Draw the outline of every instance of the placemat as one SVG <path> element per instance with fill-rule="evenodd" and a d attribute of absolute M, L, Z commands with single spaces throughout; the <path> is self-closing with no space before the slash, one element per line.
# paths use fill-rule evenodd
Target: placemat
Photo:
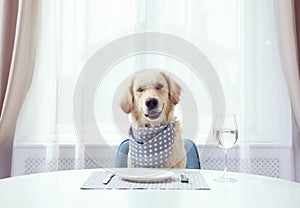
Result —
<path fill-rule="evenodd" d="M 86 181 L 81 187 L 81 189 L 151 189 L 174 190 L 211 190 L 203 177 L 199 171 L 184 171 L 183 174 L 189 178 L 189 183 L 184 183 L 180 182 L 180 173 L 176 173 L 173 177 L 161 182 L 134 182 L 125 180 L 121 177 L 116 175 L 111 180 L 106 186 L 102 182 L 104 178 L 108 175 L 108 172 L 102 171 L 94 171 L 89 177 Z"/>

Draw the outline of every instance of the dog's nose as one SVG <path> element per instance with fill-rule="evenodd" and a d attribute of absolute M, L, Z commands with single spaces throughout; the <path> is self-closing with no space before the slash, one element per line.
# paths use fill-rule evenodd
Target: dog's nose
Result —
<path fill-rule="evenodd" d="M 147 99 L 145 103 L 148 108 L 151 109 L 156 108 L 158 104 L 158 100 L 155 98 L 149 98 L 151 99 Z"/>

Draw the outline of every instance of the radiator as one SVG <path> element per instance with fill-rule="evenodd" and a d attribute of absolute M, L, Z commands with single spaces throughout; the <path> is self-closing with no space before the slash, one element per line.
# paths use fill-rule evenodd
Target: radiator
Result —
<path fill-rule="evenodd" d="M 16 176 L 20 175 L 62 170 L 68 170 L 86 168 L 86 169 L 97 168 L 110 168 L 114 166 L 117 147 L 93 146 L 89 148 L 88 152 L 92 153 L 93 158 L 91 158 L 87 155 L 85 155 L 84 161 L 74 159 L 74 147 L 70 146 L 63 146 L 59 147 L 60 154 L 58 159 L 46 160 L 45 155 L 46 147 L 41 145 L 21 145 L 13 148 L 13 162 L 12 175 Z M 239 172 L 247 172 L 253 174 L 286 179 L 293 180 L 293 171 L 292 148 L 287 146 L 258 146 L 260 145 L 250 147 L 251 158 L 245 159 L 239 159 L 239 147 L 230 150 L 228 157 L 228 171 Z M 199 146 L 198 150 L 200 154 L 202 169 L 217 170 L 223 170 L 224 166 L 223 152 L 217 148 Z M 208 156 L 203 155 L 203 152 L 214 152 Z"/>

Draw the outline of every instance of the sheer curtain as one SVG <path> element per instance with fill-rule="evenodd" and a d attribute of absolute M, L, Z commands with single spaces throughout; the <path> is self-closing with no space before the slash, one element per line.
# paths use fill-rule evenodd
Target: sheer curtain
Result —
<path fill-rule="evenodd" d="M 94 96 L 93 110 L 97 128 L 105 140 L 100 140 L 93 132 L 88 130 L 93 124 L 85 123 L 84 128 L 88 133 L 84 141 L 79 140 L 73 121 L 73 104 L 75 91 L 80 74 L 91 63 L 92 57 L 113 41 L 135 33 L 154 32 L 173 35 L 190 43 L 201 51 L 206 59 L 213 67 L 222 85 L 225 97 L 226 110 L 237 113 L 240 134 L 240 146 L 237 157 L 247 160 L 251 157 L 249 149 L 251 144 L 291 144 L 291 127 L 290 104 L 280 65 L 277 60 L 279 51 L 277 45 L 274 18 L 273 1 L 248 0 L 244 1 L 235 0 L 221 1 L 217 0 L 163 1 L 118 0 L 108 1 L 101 0 L 77 1 L 44 0 L 40 6 L 41 23 L 39 29 L 37 56 L 32 84 L 19 118 L 15 135 L 14 152 L 25 146 L 33 147 L 40 146 L 41 150 L 35 157 L 39 157 L 40 171 L 49 171 L 62 169 L 60 158 L 66 155 L 60 147 L 75 147 L 69 152 L 71 165 L 69 169 L 85 168 L 87 156 L 94 155 L 81 146 L 118 145 L 126 136 L 126 130 L 119 129 L 113 114 L 117 111 L 116 97 L 128 76 L 137 71 L 152 68 L 164 69 L 170 72 L 186 86 L 183 96 L 190 93 L 195 101 L 197 116 L 191 115 L 187 120 L 198 118 L 197 129 L 194 140 L 198 145 L 216 145 L 209 136 L 214 110 L 206 82 L 189 68 L 189 63 L 184 63 L 173 57 L 155 53 L 146 53 L 130 55 L 114 64 L 108 69 L 97 66 L 99 71 L 105 72 L 99 83 Z M 18 170 L 26 161 L 14 153 L 13 167 Z M 239 171 L 251 172 L 251 165 L 249 161 L 238 166 Z M 183 123 L 183 138 L 189 138 L 188 124 Z M 201 158 L 204 162 L 213 153 L 201 151 Z M 179 117 L 185 111 L 179 105 L 177 111 Z M 17 171 L 12 171 L 14 175 L 21 174 Z M 86 116 L 82 110 L 82 120 Z M 84 108 L 85 99 L 81 101 Z M 86 86 L 81 86 L 83 91 Z M 282 120 L 286 121 L 283 125 Z"/>
<path fill-rule="evenodd" d="M 37 152 L 34 161 L 39 172 L 52 171 L 64 169 L 77 169 L 85 167 L 86 151 L 82 148 L 83 142 L 79 141 L 73 123 L 73 97 L 76 84 L 80 71 L 91 55 L 108 41 L 120 36 L 119 31 L 125 30 L 125 34 L 134 32 L 139 20 L 135 17 L 138 10 L 136 7 L 137 2 L 113 1 L 114 2 L 93 0 L 88 1 L 58 0 L 41 1 L 39 9 L 40 20 L 37 53 L 35 64 L 35 69 L 30 90 L 25 101 L 19 117 L 15 133 L 12 175 L 20 175 L 20 169 L 26 173 L 25 167 L 28 162 L 15 153 L 21 148 L 25 146 L 32 147 L 40 147 L 40 152 Z M 71 151 L 67 152 L 61 151 L 61 147 L 70 147 Z M 59 159 L 63 157 L 68 157 L 64 162 Z M 92 140 L 94 137 L 87 136 Z M 99 167 L 97 164 L 93 167 Z"/>

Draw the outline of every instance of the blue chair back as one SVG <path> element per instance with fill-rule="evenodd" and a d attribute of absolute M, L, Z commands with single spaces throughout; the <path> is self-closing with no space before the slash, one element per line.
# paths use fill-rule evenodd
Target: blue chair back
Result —
<path fill-rule="evenodd" d="M 184 146 L 186 151 L 187 161 L 186 165 L 186 169 L 201 169 L 200 161 L 198 152 L 197 148 L 195 144 L 192 140 L 185 139 L 184 142 Z M 129 139 L 126 139 L 120 144 L 118 150 L 115 165 L 116 168 L 126 168 L 127 166 L 127 160 L 129 149 Z"/>

